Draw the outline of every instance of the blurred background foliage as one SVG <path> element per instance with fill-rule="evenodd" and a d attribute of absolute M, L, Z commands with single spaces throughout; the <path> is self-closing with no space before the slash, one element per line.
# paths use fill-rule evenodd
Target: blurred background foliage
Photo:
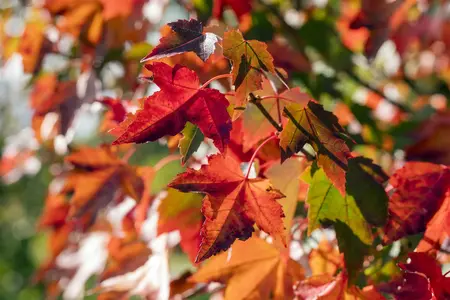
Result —
<path fill-rule="evenodd" d="M 22 177 L 13 183 L 0 182 L 0 299 L 12 299 L 25 300 L 44 299 L 45 290 L 42 284 L 35 284 L 33 278 L 36 271 L 48 256 L 46 232 L 36 232 L 36 225 L 42 212 L 44 202 L 52 176 L 49 171 L 53 162 L 49 159 L 45 161 L 52 154 L 45 149 L 41 149 L 38 156 L 44 157 L 37 172 L 30 170 L 30 175 Z M 31 108 L 26 105 L 32 83 L 26 83 L 30 76 L 19 69 L 10 74 L 12 68 L 19 68 L 13 65 L 6 71 L 6 60 L 4 54 L 6 44 L 2 42 L 0 49 L 0 134 L 0 155 L 5 147 L 5 139 L 20 133 L 22 129 L 30 125 Z M 2 0 L 0 4 L 0 24 L 14 17 L 14 22 L 9 26 L 23 28 L 26 14 L 30 13 L 31 1 L 16 1 Z M 94 146 L 101 143 L 96 131 L 99 121 L 97 116 L 88 112 L 78 122 L 77 134 L 81 137 L 76 137 L 73 143 L 73 147 L 80 145 L 89 145 Z M 159 28 L 168 22 L 187 17 L 187 11 L 176 1 L 162 1 L 165 10 L 157 19 L 153 25 L 153 29 L 148 32 L 148 39 L 156 43 L 159 37 Z M 104 68 L 108 61 L 131 59 L 137 62 L 153 48 L 147 43 L 141 43 L 134 46 L 127 51 L 114 49 L 106 52 L 102 65 L 98 66 L 98 73 Z M 143 146 L 134 154 L 131 163 L 138 165 L 153 165 L 168 154 L 167 147 L 152 143 Z M 160 190 L 178 173 L 182 170 L 178 163 L 174 162 L 167 165 L 156 177 L 152 184 L 153 192 Z M 179 254 L 174 256 L 174 272 L 179 273 L 191 264 L 179 250 Z M 55 57 L 48 62 L 49 68 L 58 67 L 59 57 Z M 197 5 L 211 8 L 211 1 L 195 1 Z M 0 25 L 2 40 L 8 33 L 4 27 Z M 87 296 L 86 299 L 95 299 L 95 296 Z M 13 33 L 20 36 L 20 32 Z"/>

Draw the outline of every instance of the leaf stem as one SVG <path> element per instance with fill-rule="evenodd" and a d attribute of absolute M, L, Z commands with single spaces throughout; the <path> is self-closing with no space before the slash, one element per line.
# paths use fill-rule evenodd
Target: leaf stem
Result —
<path fill-rule="evenodd" d="M 136 149 L 135 147 L 131 147 L 124 155 L 122 158 L 122 161 L 126 163 L 131 157 L 134 153 L 135 153 Z"/>
<path fill-rule="evenodd" d="M 250 100 L 250 102 L 256 106 L 261 112 L 268 121 L 273 125 L 276 130 L 280 132 L 283 128 L 276 122 L 270 114 L 264 107 L 260 102 L 260 99 L 259 99 L 252 93 L 249 94 Z"/>
<path fill-rule="evenodd" d="M 213 77 L 203 84 L 200 88 L 201 89 L 202 89 L 208 86 L 212 81 L 224 78 L 230 78 L 234 75 L 230 74 L 220 74 L 222 75 L 218 75 L 214 77 Z"/>
<path fill-rule="evenodd" d="M 252 156 L 249 163 L 247 172 L 245 178 L 246 179 L 248 179 L 249 176 L 251 171 L 251 168 L 255 159 L 257 154 L 263 146 L 272 140 L 278 138 L 275 134 L 273 135 L 272 135 L 265 140 L 257 147 Z"/>
<path fill-rule="evenodd" d="M 349 170 L 348 169 L 347 165 L 340 160 L 330 151 L 323 145 L 317 137 L 311 134 L 304 128 L 301 125 L 289 111 L 287 108 L 284 108 L 284 112 L 286 115 L 293 123 L 309 140 L 314 142 L 317 146 L 319 148 L 318 152 L 321 152 L 326 155 L 332 160 L 341 168 L 345 171 Z"/>
<path fill-rule="evenodd" d="M 282 124 L 282 118 L 281 111 L 280 100 L 278 97 L 276 100 L 277 108 L 277 112 L 279 124 Z"/>
<path fill-rule="evenodd" d="M 282 96 L 276 95 L 271 95 L 269 96 L 263 96 L 259 98 L 260 101 L 266 99 L 276 99 L 277 111 L 278 119 L 278 123 L 280 124 L 282 123 L 281 108 L 280 103 L 280 99 L 289 101 L 290 100 Z"/>
<path fill-rule="evenodd" d="M 181 156 L 176 154 L 172 154 L 172 155 L 167 156 L 163 158 L 154 165 L 154 167 L 153 167 L 155 172 L 160 170 L 161 169 L 166 165 L 171 162 L 177 160 L 181 158 Z"/>
<path fill-rule="evenodd" d="M 271 99 L 279 99 L 288 101 L 292 101 L 292 100 L 282 96 L 278 95 L 267 95 L 269 96 L 264 96 L 260 97 L 260 100 Z"/>

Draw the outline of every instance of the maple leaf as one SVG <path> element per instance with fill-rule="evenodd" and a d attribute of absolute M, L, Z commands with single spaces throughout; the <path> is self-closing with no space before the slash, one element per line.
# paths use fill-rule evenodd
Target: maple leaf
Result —
<path fill-rule="evenodd" d="M 312 249 L 310 253 L 308 258 L 310 267 L 312 272 L 312 276 L 326 274 L 333 276 L 336 272 L 341 264 L 341 258 L 338 249 L 334 247 L 332 243 L 326 239 L 322 239 L 319 243 L 317 249 Z"/>
<path fill-rule="evenodd" d="M 223 12 L 226 6 L 230 6 L 235 13 L 239 20 L 240 19 L 247 14 L 251 12 L 252 6 L 251 1 L 249 0 L 214 0 L 213 5 L 213 16 L 218 19 L 222 18 Z"/>
<path fill-rule="evenodd" d="M 282 206 L 285 217 L 283 219 L 284 226 L 286 229 L 286 236 L 289 236 L 290 230 L 297 206 L 300 183 L 300 174 L 306 169 L 306 165 L 297 159 L 291 158 L 286 161 L 282 164 L 276 164 L 271 167 L 263 174 L 268 178 L 275 188 L 281 192 L 281 193 L 286 196 L 278 201 Z"/>
<path fill-rule="evenodd" d="M 0 159 L 0 177 L 3 182 L 10 184 L 16 182 L 21 179 L 22 175 L 37 173 L 40 170 L 37 168 L 30 173 L 27 170 L 27 166 L 32 162 L 40 162 L 38 161 L 34 150 L 26 149 L 22 149 L 16 153 L 9 153 L 4 152 Z"/>
<path fill-rule="evenodd" d="M 303 92 L 298 87 L 287 90 L 279 94 L 275 92 L 271 82 L 265 78 L 262 83 L 262 91 L 254 91 L 254 95 L 258 97 L 257 99 L 275 121 L 281 117 L 285 119 L 280 115 L 284 108 L 291 103 L 294 103 L 306 105 L 307 101 L 311 99 L 309 95 Z M 261 112 L 257 106 L 250 102 L 241 117 L 243 124 L 243 138 L 242 145 L 245 152 L 249 150 L 259 142 L 265 138 L 266 138 L 275 131 L 274 127 Z"/>
<path fill-rule="evenodd" d="M 448 299 L 450 296 L 450 278 L 446 277 L 442 274 L 441 267 L 437 261 L 427 253 L 421 252 L 408 253 L 409 260 L 406 264 L 400 262 L 399 266 L 403 271 L 403 280 L 401 285 L 394 291 L 395 299 L 401 300 L 412 299 L 412 298 L 421 300 L 430 299 Z"/>
<path fill-rule="evenodd" d="M 201 59 L 193 52 L 188 52 L 182 53 L 178 55 L 167 57 L 156 60 L 152 60 L 151 62 L 162 62 L 167 64 L 173 66 L 180 64 L 194 71 L 195 71 L 201 82 L 207 82 L 212 78 L 218 75 L 229 73 L 230 69 L 230 65 L 229 60 L 217 51 L 211 55 L 206 62 Z M 223 86 L 228 90 L 230 87 L 230 82 L 229 78 L 218 78 L 216 82 Z M 151 77 L 151 73 L 146 68 L 142 68 L 141 75 L 143 77 Z"/>
<path fill-rule="evenodd" d="M 288 72 L 302 72 L 306 73 L 311 71 L 311 64 L 306 56 L 302 52 L 295 50 L 287 43 L 286 43 L 280 39 L 275 39 L 267 43 L 268 49 L 274 59 L 275 66 L 282 68 Z"/>
<path fill-rule="evenodd" d="M 21 54 L 23 60 L 24 72 L 31 73 L 35 73 L 41 66 L 42 61 L 46 52 L 49 52 L 50 48 L 50 42 L 45 38 L 46 22 L 37 15 L 39 14 L 35 14 L 33 20 L 33 21 L 27 23 L 23 33 L 20 39 L 18 47 L 17 52 Z"/>
<path fill-rule="evenodd" d="M 158 208 L 159 217 L 158 220 L 158 234 L 172 231 L 179 230 L 181 239 L 180 244 L 182 249 L 188 256 L 190 260 L 194 262 L 199 249 L 200 241 L 200 230 L 203 219 L 200 212 L 202 195 L 191 193 L 182 193 L 174 189 L 168 188 L 167 195 L 162 201 Z"/>
<path fill-rule="evenodd" d="M 326 274 L 322 275 L 318 275 L 310 277 L 300 282 L 298 282 L 294 288 L 296 297 L 295 299 L 300 300 L 327 299 L 339 300 L 344 299 L 345 295 L 345 289 L 347 280 L 346 276 L 341 273 L 335 278 L 330 275 Z"/>
<path fill-rule="evenodd" d="M 70 205 L 67 201 L 65 195 L 61 194 L 53 194 L 49 193 L 46 199 L 43 213 L 39 221 L 39 229 L 50 229 L 48 236 L 48 250 L 49 256 L 45 262 L 39 267 L 34 276 L 34 282 L 46 281 L 50 288 L 54 279 L 60 276 L 73 276 L 73 270 L 67 271 L 61 269 L 58 265 L 58 257 L 73 244 L 72 238 L 72 234 L 75 230 L 79 233 L 84 232 L 91 223 L 91 218 L 88 214 L 77 220 L 69 219 L 69 213 Z M 48 292 L 57 296 L 60 292 L 60 288 L 54 288 Z"/>
<path fill-rule="evenodd" d="M 142 227 L 148 216 L 149 210 L 155 199 L 152 195 L 151 190 L 152 192 L 152 186 L 151 186 L 156 175 L 155 168 L 147 166 L 148 167 L 141 167 L 137 170 L 139 174 L 143 180 L 144 186 L 142 194 L 142 197 L 135 207 L 134 210 L 134 226 L 137 232 L 141 232 Z"/>
<path fill-rule="evenodd" d="M 101 32 L 102 32 L 103 20 L 101 12 L 101 5 L 99 1 L 90 1 L 88 2 L 84 1 L 78 4 L 71 3 L 71 1 L 62 1 L 46 0 L 45 6 L 51 14 L 57 15 L 62 14 L 64 15 L 64 19 L 58 23 L 58 26 L 61 31 L 70 33 L 77 36 L 81 33 L 83 24 L 88 24 L 86 30 L 90 42 L 95 43 L 99 41 Z"/>
<path fill-rule="evenodd" d="M 345 266 L 350 282 L 354 281 L 363 265 L 365 256 L 369 254 L 370 246 L 366 243 L 362 242 L 359 237 L 355 235 L 351 228 L 346 224 L 339 220 L 335 221 L 337 222 L 333 222 L 333 226 L 335 230 L 339 248 L 339 251 L 344 254 L 344 258 Z"/>
<path fill-rule="evenodd" d="M 416 161 L 425 161 L 440 164 L 450 165 L 450 141 L 446 138 L 450 133 L 450 126 L 448 121 L 450 116 L 450 112 L 438 112 L 429 119 L 422 123 L 420 127 L 413 132 L 413 137 L 417 140 L 412 145 L 406 148 L 406 159 Z"/>
<path fill-rule="evenodd" d="M 129 102 L 120 99 L 116 99 L 105 97 L 98 101 L 106 106 L 107 111 L 105 112 L 102 123 L 99 130 L 101 132 L 107 132 L 113 135 L 115 134 L 114 128 L 116 128 L 119 124 L 125 120 L 127 113 L 134 111 L 137 107 Z"/>
<path fill-rule="evenodd" d="M 194 19 L 190 19 L 189 21 L 185 20 L 179 20 L 175 22 L 167 23 L 171 30 L 164 35 L 160 40 L 158 45 L 153 49 L 151 53 L 144 57 L 141 62 L 163 58 L 187 52 L 193 52 L 205 62 L 215 50 L 215 45 L 218 41 L 218 37 L 213 33 L 207 32 L 203 34 L 203 27 L 202 23 Z"/>
<path fill-rule="evenodd" d="M 279 251 L 278 249 L 259 238 L 254 237 L 244 242 L 238 241 L 233 245 L 231 255 L 224 253 L 212 258 L 197 271 L 190 279 L 190 281 L 197 282 L 211 282 L 216 281 L 226 283 L 225 295 L 225 299 L 269 299 L 272 293 L 274 299 L 292 299 L 293 294 L 292 287 L 292 283 L 296 281 L 304 278 L 304 272 L 301 266 L 296 262 L 289 258 L 287 254 Z"/>
<path fill-rule="evenodd" d="M 391 177 L 389 182 L 392 187 L 389 200 L 389 219 L 384 229 L 386 234 L 383 239 L 384 243 L 390 243 L 405 236 L 425 232 L 425 238 L 419 245 L 420 251 L 429 250 L 431 244 L 437 243 L 442 238 L 450 234 L 450 225 L 448 221 L 450 209 L 449 195 L 450 181 L 450 172 L 447 166 L 418 162 L 407 162 L 404 167 L 396 171 Z"/>
<path fill-rule="evenodd" d="M 156 299 L 168 299 L 169 295 L 169 287 L 170 281 L 168 267 L 168 251 L 169 244 L 167 234 L 160 235 L 153 240 L 153 242 L 147 245 L 136 237 L 135 233 L 131 232 L 132 234 L 121 240 L 115 240 L 117 248 L 113 251 L 115 256 L 110 256 L 109 264 L 107 266 L 107 270 L 111 267 L 119 271 L 114 276 L 106 278 L 99 283 L 94 290 L 103 294 L 112 294 L 113 300 L 115 295 L 126 295 L 125 300 L 134 295 Z"/>
<path fill-rule="evenodd" d="M 70 126 L 74 116 L 75 110 L 80 102 L 77 94 L 75 81 L 70 81 L 58 82 L 55 74 L 46 74 L 36 80 L 37 81 L 30 96 L 30 105 L 34 110 L 32 124 L 36 137 L 40 142 L 53 139 L 59 134 L 65 135 Z M 46 128 L 45 133 L 48 134 L 43 135 L 42 127 L 47 116 L 47 114 L 52 112 L 56 113 L 57 117 L 51 129 Z"/>
<path fill-rule="evenodd" d="M 262 71 L 275 73 L 275 68 L 273 64 L 273 58 L 267 50 L 267 46 L 265 43 L 254 40 L 246 41 L 238 30 L 233 30 L 225 32 L 223 40 L 223 51 L 224 55 L 231 60 L 233 65 L 232 72 L 232 76 L 236 91 L 235 111 L 233 119 L 236 119 L 242 113 L 242 107 L 245 107 L 247 102 L 247 96 L 249 93 L 262 88 Z"/>
<path fill-rule="evenodd" d="M 100 100 L 100 102 L 105 105 L 111 110 L 112 114 L 111 119 L 116 122 L 118 123 L 122 122 L 125 118 L 127 113 L 127 110 L 125 105 L 124 102 L 119 99 L 115 99 L 107 97 L 106 97 Z"/>
<path fill-rule="evenodd" d="M 202 243 L 196 261 L 199 262 L 228 248 L 237 239 L 245 240 L 249 238 L 254 230 L 253 225 L 257 224 L 259 228 L 278 239 L 285 240 L 282 218 L 284 215 L 280 204 L 276 200 L 282 198 L 283 194 L 271 187 L 267 179 L 248 179 L 242 174 L 239 163 L 228 156 L 214 155 L 209 157 L 209 164 L 204 166 L 199 170 L 188 169 L 185 173 L 179 174 L 168 186 L 184 192 L 202 192 L 207 194 L 203 201 L 202 211 L 206 219 L 201 229 Z"/>
<path fill-rule="evenodd" d="M 193 125 L 192 123 L 188 122 L 182 132 L 183 138 L 180 139 L 179 144 L 180 153 L 182 156 L 182 164 L 186 163 L 192 155 L 197 150 L 201 143 L 205 139 L 202 133 L 197 126 Z"/>
<path fill-rule="evenodd" d="M 372 236 L 369 225 L 363 215 L 354 198 L 349 195 L 342 196 L 340 193 L 327 178 L 323 169 L 316 169 L 312 175 L 312 170 L 303 174 L 302 179 L 310 185 L 306 201 L 309 205 L 308 214 L 308 234 L 320 226 L 320 223 L 330 221 L 340 221 L 348 226 L 359 239 L 366 244 L 371 244 Z"/>
<path fill-rule="evenodd" d="M 379 165 L 373 164 L 372 160 L 362 157 L 355 157 L 348 160 L 348 170 L 346 173 L 346 190 L 349 195 L 353 196 L 366 220 L 371 224 L 377 226 L 382 226 L 386 224 L 387 218 L 388 197 L 382 185 L 388 178 Z"/>
<path fill-rule="evenodd" d="M 348 279 L 347 275 L 343 272 L 342 272 L 335 277 L 333 277 L 327 274 L 323 275 L 318 275 L 310 277 L 302 281 L 298 282 L 294 288 L 295 290 L 296 300 L 311 300 L 315 299 L 326 300 L 343 300 L 347 299 L 368 300 L 386 300 L 383 296 L 375 290 L 373 286 L 368 286 L 363 289 L 362 290 L 356 287 L 347 287 Z"/>
<path fill-rule="evenodd" d="M 106 147 L 100 148 L 82 148 L 78 151 L 66 157 L 66 161 L 72 163 L 76 168 L 68 176 L 63 189 L 63 193 L 73 193 L 70 201 L 71 207 L 69 215 L 76 218 L 81 216 L 88 212 L 96 213 L 99 209 L 103 208 L 109 203 L 118 199 L 119 186 L 124 193 L 139 201 L 142 195 L 144 184 L 141 178 L 133 167 L 129 166 L 112 153 L 110 148 Z"/>
<path fill-rule="evenodd" d="M 250 161 L 251 158 L 253 153 L 250 151 L 244 151 L 243 148 L 243 120 L 244 119 L 240 118 L 233 122 L 233 127 L 230 133 L 230 141 L 229 146 L 230 152 L 229 150 L 228 155 L 233 156 L 234 159 L 238 161 Z"/>
<path fill-rule="evenodd" d="M 64 195 L 58 194 L 49 194 L 45 201 L 44 209 L 42 213 L 38 224 L 39 228 L 51 227 L 58 228 L 65 225 L 66 221 L 66 218 L 68 215 L 70 207 L 65 198 Z"/>
<path fill-rule="evenodd" d="M 326 174 L 330 179 L 342 195 L 346 195 L 345 184 L 345 172 L 347 168 L 347 159 L 350 155 L 350 151 L 343 138 L 345 132 L 343 128 L 339 125 L 337 117 L 330 112 L 324 110 L 320 104 L 311 101 L 305 106 L 297 104 L 292 104 L 284 109 L 284 113 L 289 117 L 289 121 L 283 129 L 280 135 L 280 146 L 282 150 L 282 161 L 300 150 L 307 143 L 311 144 L 314 149 L 317 153 L 317 161 L 319 166 L 323 168 Z"/>
<path fill-rule="evenodd" d="M 369 0 L 363 0 L 361 10 L 360 12 L 349 25 L 350 29 L 358 29 L 364 27 L 368 28 L 370 32 L 369 38 L 366 42 L 364 51 L 366 56 L 369 58 L 374 58 L 382 44 L 388 39 L 391 28 L 389 23 L 392 16 L 404 1 L 404 0 L 385 1 Z"/>
<path fill-rule="evenodd" d="M 103 6 L 103 10 L 102 12 L 104 19 L 109 20 L 118 17 L 125 17 L 131 14 L 133 9 L 133 6 L 139 6 L 140 2 L 142 3 L 144 1 L 128 0 L 124 0 L 119 2 L 115 1 L 107 0 L 99 0 L 99 1 Z"/>
<path fill-rule="evenodd" d="M 173 279 L 170 284 L 170 299 L 172 299 L 176 298 L 176 295 L 181 295 L 195 288 L 196 284 L 195 282 L 189 281 L 188 280 L 192 275 L 191 271 L 186 271 L 177 278 Z"/>
<path fill-rule="evenodd" d="M 231 121 L 227 110 L 228 102 L 222 93 L 216 90 L 207 88 L 199 88 L 199 80 L 196 73 L 183 66 L 177 65 L 173 68 L 164 63 L 156 63 L 146 66 L 153 74 L 153 81 L 162 89 L 144 100 L 143 106 L 133 115 L 129 115 L 120 126 L 122 133 L 113 144 L 132 143 L 143 143 L 149 141 L 154 141 L 166 135 L 174 135 L 180 132 L 188 121 L 198 126 L 205 136 L 212 139 L 217 148 L 223 152 L 228 142 L 231 128 Z"/>
<path fill-rule="evenodd" d="M 342 196 L 339 192 L 326 177 L 323 169 L 315 170 L 311 177 L 312 168 L 309 173 L 305 173 L 302 178 L 310 184 L 306 201 L 309 205 L 308 212 L 308 235 L 322 223 L 333 225 L 336 233 L 340 252 L 344 254 L 344 258 L 345 264 L 349 278 L 352 281 L 363 264 L 365 255 L 367 255 L 372 241 L 372 236 L 369 224 L 360 208 L 364 203 L 359 203 L 350 195 Z"/>
<path fill-rule="evenodd" d="M 122 238 L 114 237 L 111 238 L 108 245 L 109 258 L 105 269 L 100 276 L 100 281 L 104 281 L 110 278 L 122 275 L 135 270 L 145 264 L 151 254 L 151 251 L 144 242 L 137 239 L 135 235 L 128 233 L 126 237 Z"/>
<path fill-rule="evenodd" d="M 81 36 L 91 43 L 96 44 L 102 42 L 101 38 L 107 35 L 109 30 L 115 31 L 114 39 L 122 41 L 129 40 L 133 40 L 132 33 L 137 29 L 129 30 L 128 19 L 134 20 L 138 14 L 132 14 L 133 10 L 138 11 L 142 8 L 143 2 L 130 0 L 117 1 L 105 0 L 81 1 L 76 2 L 69 0 L 56 1 L 54 0 L 45 0 L 45 6 L 53 16 L 64 15 L 57 23 L 58 29 L 65 33 L 69 33 L 77 37 Z M 129 33 L 126 38 L 123 33 Z M 120 23 L 120 28 L 115 25 Z M 145 28 L 145 26 L 140 27 Z"/>
<path fill-rule="evenodd" d="M 34 111 L 32 126 L 39 141 L 52 139 L 59 134 L 65 135 L 70 128 L 74 119 L 76 111 L 84 102 L 89 103 L 94 100 L 97 89 L 95 85 L 96 78 L 94 72 L 84 72 L 78 81 L 71 80 L 63 81 L 59 81 L 55 73 L 42 74 L 37 80 L 30 95 L 30 105 Z M 52 125 L 50 131 L 47 127 L 42 131 L 42 125 L 49 112 L 55 113 L 57 117 L 54 122 L 50 122 Z M 48 134 L 43 136 L 41 132 L 48 132 Z"/>
<path fill-rule="evenodd" d="M 69 223 L 65 223 L 64 225 L 56 227 L 50 232 L 48 239 L 48 247 L 49 257 L 38 269 L 34 277 L 34 282 L 39 282 L 45 280 L 49 272 L 55 268 L 55 263 L 56 259 L 66 247 L 69 242 L 69 238 L 71 234 L 75 227 L 75 223 L 71 222 Z"/>
<path fill-rule="evenodd" d="M 50 73 L 49 74 L 45 74 L 39 77 L 31 93 L 30 98 L 30 106 L 34 109 L 37 114 L 44 114 L 50 111 L 57 109 L 62 103 L 71 98 L 76 96 L 76 81 L 70 81 L 58 82 L 56 74 Z"/>

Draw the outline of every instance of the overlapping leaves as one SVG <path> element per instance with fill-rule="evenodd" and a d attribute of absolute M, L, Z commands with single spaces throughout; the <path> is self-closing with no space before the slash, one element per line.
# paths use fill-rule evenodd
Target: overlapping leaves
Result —
<path fill-rule="evenodd" d="M 92 214 L 93 216 L 102 208 L 112 201 L 120 198 L 118 191 L 122 192 L 138 201 L 142 196 L 144 185 L 142 178 L 139 176 L 136 169 L 128 165 L 120 159 L 113 153 L 111 148 L 105 147 L 101 148 L 82 148 L 70 155 L 66 157 L 66 161 L 72 164 L 75 168 L 67 177 L 64 187 L 62 192 L 72 194 L 70 201 L 71 206 L 69 215 L 73 217 L 80 217 L 86 214 Z"/>
<path fill-rule="evenodd" d="M 209 164 L 198 170 L 190 169 L 176 177 L 168 186 L 184 192 L 202 192 L 207 194 L 203 201 L 202 211 L 206 219 L 201 229 L 202 242 L 196 260 L 198 262 L 229 248 L 236 239 L 247 240 L 254 231 L 253 224 L 257 224 L 259 228 L 278 239 L 285 240 L 282 218 L 284 216 L 281 206 L 276 200 L 282 198 L 283 194 L 272 188 L 267 179 L 249 179 L 242 174 L 239 164 L 231 158 L 218 155 L 209 157 Z"/>
<path fill-rule="evenodd" d="M 195 53 L 205 62 L 213 52 L 214 54 L 215 45 L 218 41 L 218 37 L 213 33 L 208 33 L 210 32 L 203 33 L 203 25 L 198 21 L 194 19 L 188 20 L 180 20 L 166 24 L 170 27 L 170 31 L 159 40 L 159 45 L 152 50 L 152 52 L 142 59 L 141 62 L 163 58 L 191 51 Z"/>
<path fill-rule="evenodd" d="M 350 150 L 342 137 L 345 133 L 344 129 L 340 126 L 337 119 L 332 113 L 325 111 L 321 105 L 311 101 L 305 106 L 293 104 L 284 109 L 284 113 L 288 116 L 289 121 L 281 133 L 280 138 L 280 146 L 282 150 L 282 160 L 301 150 L 307 142 L 312 145 L 317 154 L 318 165 L 323 168 L 328 177 L 332 180 L 338 190 L 344 195 L 345 193 L 345 171 L 347 168 L 347 159 L 350 155 Z"/>
<path fill-rule="evenodd" d="M 174 135 L 182 131 L 188 121 L 198 126 L 205 136 L 211 138 L 219 150 L 224 151 L 229 140 L 229 133 L 231 129 L 231 121 L 227 110 L 228 102 L 222 93 L 216 90 L 207 88 L 199 88 L 199 79 L 195 73 L 187 68 L 178 65 L 173 68 L 163 63 L 155 63 L 146 67 L 153 72 L 153 81 L 162 89 L 142 101 L 142 107 L 133 115 L 128 115 L 125 121 L 120 124 L 121 135 L 113 144 L 132 143 L 141 143 L 156 140 L 166 135 Z"/>
<path fill-rule="evenodd" d="M 289 298 L 308 299 L 313 297 L 327 299 L 383 299 L 372 285 L 364 289 L 349 286 L 355 280 L 373 241 L 374 226 L 386 228 L 378 232 L 386 244 L 409 235 L 425 232 L 418 249 L 424 251 L 440 247 L 450 234 L 449 215 L 449 172 L 447 166 L 418 163 L 408 163 L 391 177 L 389 206 L 384 184 L 388 178 L 382 169 L 367 158 L 357 157 L 351 152 L 352 142 L 334 114 L 328 111 L 297 87 L 283 91 L 273 87 L 269 94 L 260 93 L 273 74 L 280 75 L 265 44 L 255 40 L 245 40 L 241 32 L 233 29 L 225 32 L 223 39 L 212 33 L 206 32 L 199 21 L 191 19 L 169 23 L 158 44 L 142 61 L 158 60 L 187 52 L 206 68 L 217 43 L 222 43 L 223 55 L 213 54 L 231 60 L 231 74 L 220 74 L 201 86 L 197 73 L 184 66 L 154 62 L 144 67 L 153 74 L 150 78 L 161 90 L 141 101 L 140 109 L 134 114 L 125 115 L 127 111 L 120 101 L 102 101 L 112 109 L 112 124 L 122 123 L 112 131 L 118 137 L 114 144 L 149 142 L 171 135 L 179 145 L 182 162 L 189 168 L 173 180 L 158 207 L 157 235 L 179 231 L 181 248 L 196 263 L 215 255 L 190 278 L 191 282 L 226 282 L 225 295 L 226 299 L 263 298 L 285 299 Z M 137 169 L 129 165 L 108 147 L 96 149 L 83 148 L 65 158 L 71 166 L 61 193 L 49 195 L 41 226 L 52 227 L 57 241 L 52 250 L 54 257 L 62 251 L 75 224 L 67 219 L 95 218 L 103 208 L 127 195 L 138 201 L 143 193 L 144 183 Z M 308 211 L 308 234 L 321 227 L 332 225 L 337 238 L 323 256 L 323 244 L 312 251 L 310 257 L 320 255 L 321 272 L 313 269 L 313 276 L 305 280 L 303 269 L 290 258 L 286 241 L 302 240 L 290 231 L 299 224 L 293 217 L 304 208 Z M 433 259 L 417 253 L 410 255 L 411 263 L 399 265 L 404 270 L 403 283 L 396 295 L 398 299 L 417 295 L 427 297 L 447 297 L 446 279 Z M 110 245 L 110 259 L 101 279 L 116 277 L 140 267 L 151 253 L 146 243 L 139 240 L 133 231 L 133 238 L 113 239 Z M 86 16 L 66 28 L 72 31 L 85 31 L 89 43 L 98 43 L 107 20 L 131 14 L 131 8 L 111 3 L 101 5 L 96 1 L 89 4 L 75 5 L 70 9 L 79 12 L 81 6 Z M 75 95 L 75 81 L 57 83 L 56 75 L 42 77 L 32 97 L 36 123 L 48 112 L 60 112 L 70 95 Z M 388 8 L 379 16 L 367 16 L 368 8 L 375 7 L 374 1 L 363 1 L 362 11 L 351 26 L 369 28 L 371 35 L 366 47 L 367 56 L 373 56 L 387 36 L 389 19 L 401 1 L 391 5 L 382 4 L 376 8 Z M 198 162 L 189 159 L 206 137 L 210 138 L 221 153 L 208 157 L 208 164 L 194 170 Z M 250 10 L 249 2 L 215 1 L 215 16 L 221 17 L 224 6 L 230 6 L 241 20 Z M 126 217 L 138 214 L 135 225 L 140 228 L 155 199 L 150 197 L 149 186 L 145 186 L 148 197 Z M 316 161 L 302 178 L 310 185 L 305 206 L 299 205 L 299 173 L 311 164 L 311 159 Z M 221 86 L 230 89 L 226 77 L 231 77 L 234 90 L 225 94 L 205 86 L 215 79 L 222 79 Z M 243 175 L 240 163 L 250 161 L 250 172 Z M 119 289 L 104 297 L 118 297 L 126 294 Z M 271 236 L 264 241 L 255 226 Z M 249 180 L 249 174 L 254 171 L 257 177 Z M 303 149 L 308 143 L 314 151 Z M 253 104 L 246 107 L 250 95 Z M 343 255 L 343 261 L 337 252 L 337 246 Z M 56 8 L 54 13 L 66 13 Z M 92 225 L 83 219 L 82 225 Z"/>
<path fill-rule="evenodd" d="M 224 55 L 231 60 L 233 65 L 232 72 L 234 87 L 235 85 L 236 95 L 234 119 L 238 117 L 247 103 L 247 97 L 250 92 L 261 89 L 262 86 L 263 72 L 275 72 L 275 68 L 273 64 L 273 58 L 267 50 L 267 45 L 261 42 L 254 40 L 246 41 L 238 30 L 232 30 L 225 33 L 223 43 Z"/>
<path fill-rule="evenodd" d="M 227 253 L 223 253 L 210 259 L 201 269 L 189 279 L 194 282 L 211 282 L 216 281 L 228 284 L 225 290 L 225 299 L 247 299 L 251 298 L 260 299 L 268 299 L 272 294 L 275 299 L 287 299 L 293 297 L 292 285 L 295 281 L 304 279 L 304 272 L 301 266 L 271 245 L 259 238 L 253 237 L 245 242 L 237 241 L 233 247 L 233 254 L 229 260 Z"/>

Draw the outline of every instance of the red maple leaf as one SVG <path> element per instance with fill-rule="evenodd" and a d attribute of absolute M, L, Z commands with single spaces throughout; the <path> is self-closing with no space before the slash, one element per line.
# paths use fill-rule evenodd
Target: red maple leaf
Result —
<path fill-rule="evenodd" d="M 228 248 L 236 239 L 247 240 L 254 230 L 253 225 L 257 224 L 259 228 L 271 235 L 284 241 L 284 228 L 282 220 L 284 216 L 281 205 L 275 200 L 285 197 L 279 191 L 272 188 L 267 179 L 249 179 L 242 174 L 239 163 L 228 156 L 214 155 L 209 158 L 209 165 L 203 166 L 199 171 L 191 169 L 179 175 L 168 185 L 183 192 L 195 191 L 208 194 L 203 200 L 202 211 L 206 219 L 201 230 L 202 242 L 196 259 L 197 263 Z"/>
<path fill-rule="evenodd" d="M 113 144 L 132 143 L 142 143 L 156 140 L 166 135 L 175 135 L 181 132 L 187 121 L 197 125 L 206 137 L 211 138 L 218 149 L 223 152 L 230 138 L 231 120 L 227 110 L 228 102 L 223 94 L 214 89 L 204 88 L 199 88 L 199 80 L 196 73 L 180 65 L 172 67 L 164 63 L 157 62 L 145 67 L 153 72 L 153 81 L 159 86 L 161 90 L 146 98 L 143 102 L 142 108 L 133 115 L 129 114 L 118 129 L 122 133 Z"/>
<path fill-rule="evenodd" d="M 213 9 L 213 16 L 219 19 L 222 18 L 223 12 L 226 6 L 229 6 L 235 12 L 236 16 L 240 19 L 245 15 L 251 12 L 252 7 L 251 2 L 252 1 L 246 0 L 214 0 Z"/>
<path fill-rule="evenodd" d="M 419 251 L 430 250 L 430 242 L 434 244 L 450 232 L 449 216 L 449 199 L 448 194 L 450 186 L 450 171 L 447 166 L 418 162 L 409 162 L 404 167 L 393 174 L 389 182 L 393 188 L 389 201 L 389 217 L 387 225 L 385 227 L 386 236 L 384 238 L 384 243 L 389 243 L 405 236 L 425 232 L 425 238 L 419 245 Z"/>
<path fill-rule="evenodd" d="M 442 273 L 439 263 L 431 256 L 423 252 L 408 253 L 409 258 L 409 262 L 405 264 L 402 263 L 398 265 L 404 271 L 402 285 L 397 288 L 395 294 L 397 300 L 412 299 L 449 299 L 450 295 L 450 278 L 445 277 Z"/>

